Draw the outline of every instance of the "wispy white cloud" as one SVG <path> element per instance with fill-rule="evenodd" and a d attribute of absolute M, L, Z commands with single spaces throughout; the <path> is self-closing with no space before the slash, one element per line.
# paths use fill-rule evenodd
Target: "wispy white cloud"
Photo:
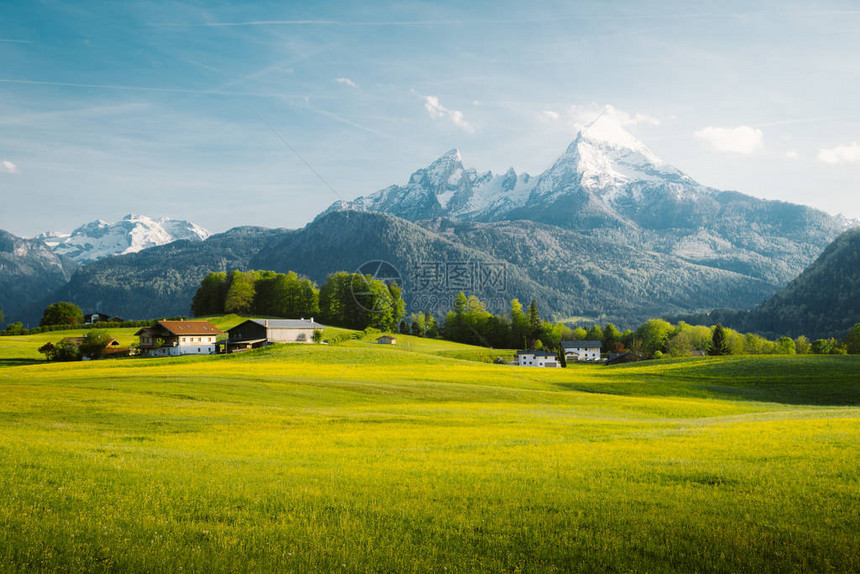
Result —
<path fill-rule="evenodd" d="M 346 77 L 338 77 L 336 80 L 337 83 L 348 86 L 354 88 L 358 88 L 357 84 L 350 79 Z"/>
<path fill-rule="evenodd" d="M 745 126 L 739 126 L 731 128 L 709 126 L 693 133 L 694 137 L 715 151 L 744 154 L 751 154 L 763 147 L 763 133 L 761 129 Z"/>
<path fill-rule="evenodd" d="M 13 174 L 19 173 L 18 167 L 13 162 L 6 160 L 2 160 L 4 161 L 0 161 L 0 173 L 4 173 Z"/>
<path fill-rule="evenodd" d="M 465 119 L 461 111 L 449 109 L 442 105 L 437 96 L 424 96 L 425 108 L 431 117 L 435 119 L 446 119 L 462 130 L 468 133 L 475 133 L 475 127 Z"/>
<path fill-rule="evenodd" d="M 823 162 L 828 164 L 849 163 L 860 163 L 860 147 L 856 142 L 852 142 L 852 144 L 839 146 L 827 149 L 823 148 L 819 150 L 818 159 Z"/>
<path fill-rule="evenodd" d="M 800 155 L 797 151 L 791 151 L 785 152 L 785 157 L 789 159 L 797 159 L 801 156 Z"/>
<path fill-rule="evenodd" d="M 550 110 L 544 110 L 539 113 L 538 116 L 539 119 L 547 121 L 558 121 L 560 118 L 560 113 Z"/>

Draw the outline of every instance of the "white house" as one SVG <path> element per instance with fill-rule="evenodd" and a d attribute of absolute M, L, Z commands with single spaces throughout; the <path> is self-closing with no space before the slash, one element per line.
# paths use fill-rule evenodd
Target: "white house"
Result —
<path fill-rule="evenodd" d="M 207 321 L 158 321 L 154 326 L 140 329 L 135 335 L 140 337 L 139 347 L 141 352 L 149 356 L 169 356 L 214 354 L 216 350 L 216 338 L 224 332 Z"/>
<path fill-rule="evenodd" d="M 566 362 L 589 361 L 593 362 L 601 360 L 601 350 L 602 342 L 594 340 L 579 340 L 577 341 L 561 341 L 561 345 L 564 351 Z"/>
<path fill-rule="evenodd" d="M 539 350 L 528 350 L 526 351 L 517 351 L 517 364 L 520 366 L 546 367 L 553 368 L 557 368 L 561 366 L 555 353 Z"/>

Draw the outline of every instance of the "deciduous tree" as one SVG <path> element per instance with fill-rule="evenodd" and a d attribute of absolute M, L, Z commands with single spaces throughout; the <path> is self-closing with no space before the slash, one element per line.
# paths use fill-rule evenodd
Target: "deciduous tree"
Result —
<path fill-rule="evenodd" d="M 90 329 L 87 333 L 79 349 L 80 355 L 92 359 L 96 359 L 101 357 L 111 337 L 106 331 L 99 329 Z"/>
<path fill-rule="evenodd" d="M 68 302 L 61 302 L 52 304 L 45 308 L 42 318 L 40 322 L 40 326 L 53 325 L 77 325 L 83 323 L 83 314 L 80 308 L 75 304 Z"/>

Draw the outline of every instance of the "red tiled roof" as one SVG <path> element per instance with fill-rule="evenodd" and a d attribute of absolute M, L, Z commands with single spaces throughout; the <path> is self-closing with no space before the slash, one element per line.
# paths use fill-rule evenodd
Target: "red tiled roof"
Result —
<path fill-rule="evenodd" d="M 176 336 L 199 335 L 213 335 L 224 334 L 222 331 L 207 321 L 158 321 L 158 325 L 160 325 Z"/>

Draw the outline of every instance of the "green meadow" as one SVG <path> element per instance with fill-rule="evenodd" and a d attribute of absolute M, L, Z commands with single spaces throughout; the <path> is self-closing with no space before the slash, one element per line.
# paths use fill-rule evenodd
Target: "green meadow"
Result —
<path fill-rule="evenodd" d="M 373 344 L 370 338 L 325 345 L 285 345 L 229 356 L 109 360 L 67 364 L 40 362 L 36 348 L 70 333 L 0 338 L 0 571 L 438 571 L 847 572 L 860 570 L 860 356 L 755 356 L 665 360 L 613 367 L 575 366 L 565 369 L 533 369 L 491 364 L 497 355 L 509 360 L 513 353 L 403 336 L 394 347 Z M 111 333 L 127 344 L 134 330 Z"/>

